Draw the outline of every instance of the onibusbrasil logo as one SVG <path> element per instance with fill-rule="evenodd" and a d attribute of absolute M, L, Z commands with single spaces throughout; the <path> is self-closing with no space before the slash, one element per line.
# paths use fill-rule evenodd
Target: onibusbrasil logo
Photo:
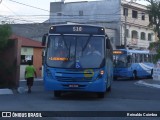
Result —
<path fill-rule="evenodd" d="M 92 69 L 88 69 L 84 70 L 84 76 L 86 77 L 90 77 L 94 76 L 94 70 Z"/>

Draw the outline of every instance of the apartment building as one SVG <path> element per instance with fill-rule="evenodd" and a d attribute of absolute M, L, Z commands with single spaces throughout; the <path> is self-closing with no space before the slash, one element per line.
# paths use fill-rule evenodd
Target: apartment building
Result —
<path fill-rule="evenodd" d="M 55 23 L 73 22 L 85 24 L 92 24 L 104 26 L 107 29 L 112 29 L 112 31 L 107 32 L 110 33 L 114 33 L 108 36 L 112 38 L 113 44 L 116 46 L 126 45 L 132 47 L 146 48 L 148 47 L 150 42 L 154 42 L 155 40 L 155 35 L 153 29 L 148 27 L 149 23 L 149 18 L 147 14 L 147 11 L 146 6 L 134 2 L 130 2 L 125 0 L 105 0 L 101 1 L 89 1 L 75 2 L 65 3 L 64 1 L 60 2 L 51 2 L 50 5 L 50 17 L 48 21 L 48 22 Z"/>
<path fill-rule="evenodd" d="M 150 42 L 154 42 L 155 40 L 155 34 L 153 30 L 153 28 L 151 28 L 147 25 L 149 25 L 149 17 L 147 13 L 147 9 L 146 6 L 132 2 L 122 1 L 121 6 L 121 41 L 122 43 L 120 44 L 124 44 L 126 39 L 126 45 L 134 47 L 146 48 L 148 47 Z M 125 30 L 126 28 L 126 32 Z"/>

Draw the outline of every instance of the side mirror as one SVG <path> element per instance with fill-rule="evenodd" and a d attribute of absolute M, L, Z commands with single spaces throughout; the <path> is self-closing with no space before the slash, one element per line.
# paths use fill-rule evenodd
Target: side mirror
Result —
<path fill-rule="evenodd" d="M 47 35 L 45 33 L 42 38 L 42 46 L 45 46 L 46 45 L 46 41 Z"/>
<path fill-rule="evenodd" d="M 110 41 L 107 37 L 106 40 L 106 48 L 109 49 L 111 48 L 110 43 Z"/>

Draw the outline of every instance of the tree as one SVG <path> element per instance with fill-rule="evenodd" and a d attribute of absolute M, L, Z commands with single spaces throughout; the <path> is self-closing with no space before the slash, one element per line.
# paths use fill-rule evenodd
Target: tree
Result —
<path fill-rule="evenodd" d="M 7 65 L 8 64 L 4 58 L 4 53 L 7 53 L 4 51 L 8 51 L 6 50 L 11 46 L 9 46 L 11 42 L 9 41 L 9 37 L 10 37 L 12 33 L 11 31 L 11 27 L 7 24 L 2 24 L 4 25 L 0 25 L 0 57 L 1 55 L 0 60 L 0 88 L 8 85 L 8 81 L 10 80 L 4 78 L 12 75 L 8 72 L 10 72 L 10 70 L 12 70 L 10 66 L 8 68 Z"/>
<path fill-rule="evenodd" d="M 11 27 L 7 24 L 3 24 L 5 25 L 0 25 L 0 51 L 4 49 L 7 45 L 8 44 L 8 40 L 12 33 L 11 31 Z"/>
<path fill-rule="evenodd" d="M 147 6 L 149 17 L 149 26 L 153 27 L 155 32 L 157 33 L 157 36 L 159 40 L 155 42 L 150 43 L 149 49 L 153 50 L 151 51 L 156 51 L 157 55 L 156 53 L 155 60 L 155 62 L 160 59 L 160 1 L 156 0 L 145 0 L 147 1 L 151 4 Z"/>
<path fill-rule="evenodd" d="M 160 40 L 160 1 L 156 0 L 145 0 L 147 1 L 151 4 L 147 6 L 149 16 L 149 20 L 150 24 L 149 25 L 153 27 L 154 27 L 154 29 L 157 34 L 158 39 Z"/>

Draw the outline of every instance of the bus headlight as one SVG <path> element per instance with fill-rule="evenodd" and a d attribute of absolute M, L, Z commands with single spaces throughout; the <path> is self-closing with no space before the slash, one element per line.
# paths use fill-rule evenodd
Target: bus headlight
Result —
<path fill-rule="evenodd" d="M 100 71 L 96 79 L 97 80 L 101 78 L 102 78 L 102 77 L 104 74 L 104 70 L 100 70 Z"/>

